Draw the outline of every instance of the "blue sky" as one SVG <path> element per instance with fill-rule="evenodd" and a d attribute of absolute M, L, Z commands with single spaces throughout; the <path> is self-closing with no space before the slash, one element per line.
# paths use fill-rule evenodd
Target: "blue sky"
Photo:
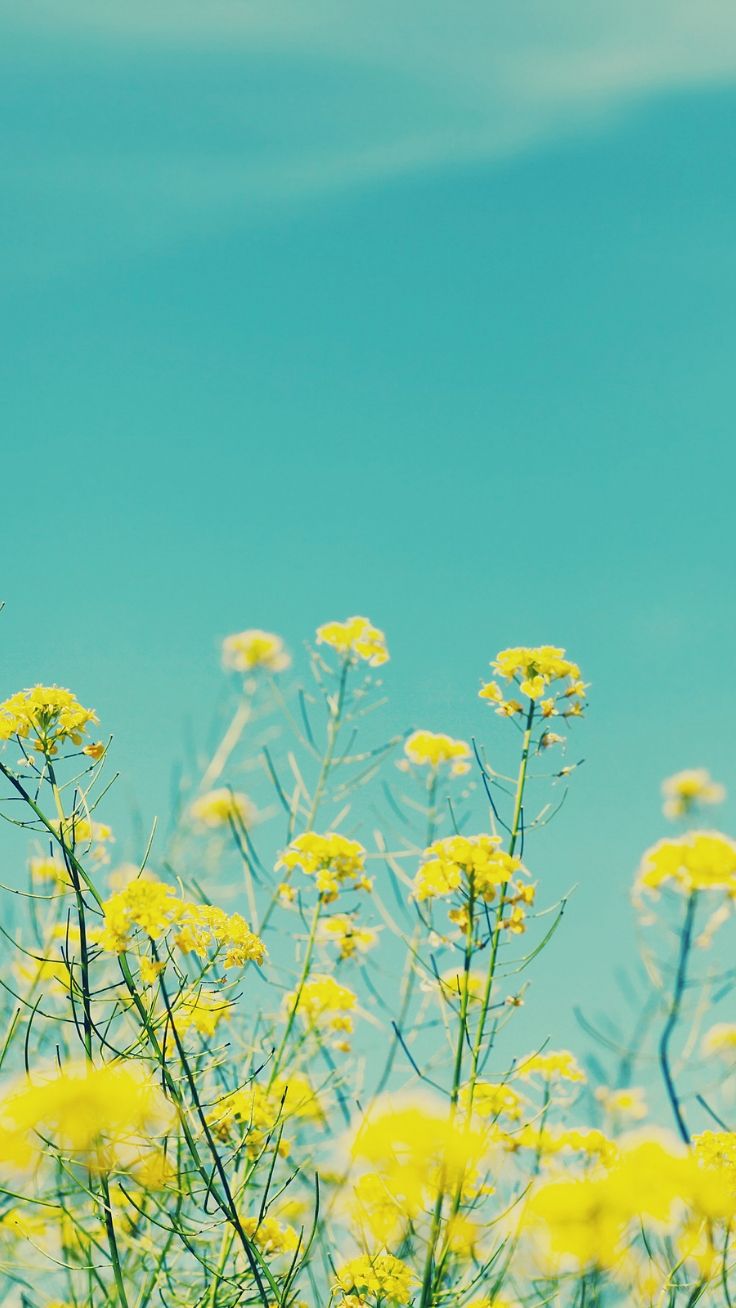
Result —
<path fill-rule="evenodd" d="M 680 767 L 706 765 L 733 790 L 730 655 L 736 634 L 732 550 L 736 175 L 733 166 L 736 12 L 727 3 L 583 5 L 580 1 L 505 5 L 375 4 L 96 4 L 74 1 L 5 7 L 8 35 L 0 58 L 5 194 L 0 266 L 7 334 L 0 363 L 5 414 L 3 694 L 37 680 L 60 681 L 97 706 L 124 775 L 114 805 L 163 814 L 190 721 L 205 728 L 220 692 L 219 639 L 251 624 L 280 631 L 295 650 L 322 620 L 365 611 L 388 632 L 393 658 L 386 676 L 397 722 L 481 736 L 492 754 L 500 725 L 475 699 L 479 679 L 499 646 L 550 641 L 565 645 L 592 682 L 590 715 L 575 737 L 587 761 L 566 807 L 533 861 L 551 896 L 580 883 L 553 979 L 539 998 L 541 1019 L 570 1030 L 567 1011 L 583 987 L 602 1008 L 613 1002 L 610 978 L 631 933 L 627 888 L 643 845 L 660 835 L 659 780 Z"/>

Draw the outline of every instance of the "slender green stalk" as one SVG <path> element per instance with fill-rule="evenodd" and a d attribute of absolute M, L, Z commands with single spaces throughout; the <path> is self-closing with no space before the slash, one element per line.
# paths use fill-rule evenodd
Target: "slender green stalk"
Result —
<path fill-rule="evenodd" d="M 698 892 L 692 891 L 688 897 L 683 925 L 681 932 L 678 959 L 672 998 L 664 1027 L 661 1034 L 659 1045 L 659 1062 L 667 1094 L 675 1119 L 678 1131 L 684 1143 L 689 1144 L 690 1137 L 675 1084 L 671 1066 L 670 1046 L 679 1018 L 686 981 L 687 967 L 691 947 Z"/>

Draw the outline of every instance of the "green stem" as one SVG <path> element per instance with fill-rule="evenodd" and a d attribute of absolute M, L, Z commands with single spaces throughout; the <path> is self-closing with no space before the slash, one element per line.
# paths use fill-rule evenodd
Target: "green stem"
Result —
<path fill-rule="evenodd" d="M 697 892 L 692 891 L 688 897 L 683 926 L 680 937 L 680 947 L 672 999 L 665 1024 L 661 1034 L 659 1046 L 659 1056 L 660 1066 L 670 1104 L 672 1108 L 678 1131 L 684 1143 L 689 1145 L 690 1137 L 674 1082 L 670 1058 L 670 1045 L 679 1018 L 686 981 L 687 967 L 691 946 L 697 899 Z"/>

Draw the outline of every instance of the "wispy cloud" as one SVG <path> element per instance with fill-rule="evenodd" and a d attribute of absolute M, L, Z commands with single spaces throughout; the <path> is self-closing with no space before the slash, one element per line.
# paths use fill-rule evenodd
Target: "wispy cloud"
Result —
<path fill-rule="evenodd" d="M 491 160 L 561 135 L 588 130 L 653 94 L 731 79 L 736 75 L 736 7 L 728 0 L 616 0 L 466 0 L 462 7 L 438 0 L 267 0 L 65 0 L 36 0 L 9 12 L 14 58 L 25 74 L 6 90 L 5 121 L 11 131 L 7 178 L 16 198 L 16 220 L 9 237 L 21 244 L 12 267 L 45 273 L 56 263 L 103 254 L 111 248 L 136 249 L 273 205 L 474 159 Z M 59 240 L 58 225 L 81 215 L 82 231 Z"/>

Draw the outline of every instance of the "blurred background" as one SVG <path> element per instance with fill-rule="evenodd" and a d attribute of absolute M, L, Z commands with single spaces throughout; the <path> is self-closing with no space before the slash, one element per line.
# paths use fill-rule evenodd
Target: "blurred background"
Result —
<path fill-rule="evenodd" d="M 168 811 L 179 760 L 208 742 L 224 693 L 218 646 L 226 633 L 255 625 L 280 632 L 297 659 L 318 623 L 363 612 L 387 632 L 392 658 L 385 671 L 389 731 L 418 726 L 480 739 L 492 761 L 507 728 L 476 696 L 496 649 L 510 644 L 561 643 L 591 683 L 589 716 L 576 725 L 566 762 L 585 758 L 563 811 L 527 855 L 547 901 L 578 887 L 528 1002 L 541 1036 L 576 1041 L 572 1008 L 582 995 L 592 1011 L 616 1006 L 615 972 L 634 935 L 628 888 L 643 847 L 664 833 L 659 783 L 678 768 L 705 766 L 734 792 L 732 655 L 736 636 L 733 553 L 734 435 L 736 11 L 727 1 L 590 4 L 580 0 L 444 5 L 431 0 L 287 3 L 43 0 L 5 6 L 0 85 L 4 190 L 0 268 L 3 302 L 3 612 L 0 618 L 2 696 L 37 681 L 62 683 L 97 708 L 121 775 L 107 806 L 122 856 L 140 857 L 139 832 Z M 733 805 L 714 820 L 733 831 Z"/>

